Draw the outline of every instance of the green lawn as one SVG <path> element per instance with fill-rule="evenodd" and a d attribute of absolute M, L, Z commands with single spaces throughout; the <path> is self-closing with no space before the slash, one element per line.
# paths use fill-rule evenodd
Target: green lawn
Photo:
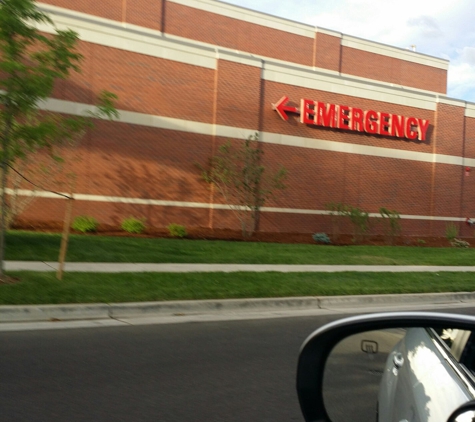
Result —
<path fill-rule="evenodd" d="M 53 273 L 18 272 L 11 274 L 23 280 L 19 283 L 0 286 L 0 304 L 93 303 L 97 302 L 108 303 L 144 301 L 276 297 L 370 294 L 472 291 L 475 285 L 475 273 L 357 273 L 353 272 L 333 273 L 251 273 L 247 272 L 235 273 L 135 273 L 109 274 L 67 273 L 62 281 L 57 280 Z"/>
<path fill-rule="evenodd" d="M 20 283 L 0 285 L 0 304 L 80 303 L 241 298 L 402 293 L 473 291 L 475 286 L 475 273 L 363 273 L 351 272 L 329 273 L 252 273 L 248 272 L 232 273 L 129 273 L 115 274 L 93 273 L 66 273 L 62 282 L 57 280 L 54 273 L 19 272 L 10 274 L 21 279 Z M 435 265 L 475 265 L 475 249 L 403 247 L 296 245 L 195 240 L 84 236 L 71 236 L 67 258 L 69 262 L 82 262 L 216 263 L 297 264 Z M 57 261 L 60 242 L 60 235 L 12 231 L 8 233 L 6 260 L 36 260 Z"/>
<path fill-rule="evenodd" d="M 172 263 L 237 263 L 260 264 L 325 264 L 334 265 L 338 264 L 357 265 L 449 265 L 466 266 L 475 265 L 475 249 L 410 247 L 348 246 L 343 247 L 316 245 L 213 241 L 177 239 L 160 239 L 71 235 L 67 257 L 68 262 L 117 262 Z M 12 231 L 7 234 L 6 260 L 34 260 L 57 261 L 60 242 L 60 235 Z"/>

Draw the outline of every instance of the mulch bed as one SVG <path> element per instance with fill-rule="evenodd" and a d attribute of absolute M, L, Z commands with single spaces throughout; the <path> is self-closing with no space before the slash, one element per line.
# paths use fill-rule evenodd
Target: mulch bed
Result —
<path fill-rule="evenodd" d="M 196 239 L 241 241 L 264 242 L 295 244 L 316 244 L 312 238 L 312 233 L 301 233 L 293 232 L 289 233 L 269 232 L 257 232 L 246 238 L 243 237 L 241 231 L 228 229 L 214 229 L 199 227 L 195 228 L 187 228 L 187 239 Z M 101 224 L 96 232 L 88 235 L 114 236 L 152 238 L 172 238 L 166 228 L 161 228 L 149 227 L 143 234 L 130 234 L 114 226 Z M 392 245 L 401 246 L 442 247 L 450 247 L 449 241 L 444 237 L 425 237 L 399 236 L 393 240 Z M 381 246 L 391 244 L 390 240 L 381 235 L 370 235 L 364 236 L 361 240 L 355 243 L 351 234 L 342 234 L 336 239 L 332 239 L 332 244 L 337 246 L 354 245 L 374 245 Z M 61 233 L 63 229 L 61 223 L 55 222 L 40 222 L 18 221 L 11 227 L 15 229 L 42 232 Z M 71 232 L 77 234 L 81 234 L 72 230 Z"/>

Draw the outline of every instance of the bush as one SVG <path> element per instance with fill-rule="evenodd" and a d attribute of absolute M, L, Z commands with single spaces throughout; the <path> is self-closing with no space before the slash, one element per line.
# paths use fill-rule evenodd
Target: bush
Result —
<path fill-rule="evenodd" d="M 342 217 L 348 215 L 349 206 L 342 203 L 332 203 L 334 202 L 324 205 L 330 212 L 331 219 L 332 225 L 332 237 L 335 241 L 339 239 L 340 233 L 340 226 Z"/>
<path fill-rule="evenodd" d="M 349 218 L 354 227 L 354 237 L 353 241 L 357 242 L 361 241 L 364 234 L 368 231 L 369 227 L 369 214 L 357 207 L 350 206 L 346 214 Z"/>
<path fill-rule="evenodd" d="M 318 243 L 331 244 L 331 240 L 330 239 L 326 233 L 314 233 L 312 237 L 314 241 Z"/>
<path fill-rule="evenodd" d="M 94 217 L 86 216 L 79 216 L 74 219 L 74 220 L 71 227 L 75 230 L 83 233 L 90 232 L 94 232 L 96 231 L 98 226 L 98 222 Z"/>
<path fill-rule="evenodd" d="M 146 227 L 145 222 L 145 218 L 139 219 L 137 219 L 133 217 L 129 217 L 129 218 L 124 219 L 121 224 L 121 228 L 125 231 L 129 233 L 133 233 L 138 234 L 142 233 L 145 229 Z"/>
<path fill-rule="evenodd" d="M 387 224 L 386 233 L 388 237 L 390 244 L 393 244 L 396 236 L 401 233 L 401 228 L 399 220 L 400 220 L 400 215 L 397 211 L 388 209 L 383 207 L 379 210 L 383 220 L 387 220 Z"/>
<path fill-rule="evenodd" d="M 172 223 L 167 226 L 167 228 L 169 232 L 172 237 L 177 237 L 182 238 L 186 236 L 187 236 L 187 232 L 185 226 L 173 223 Z"/>
<path fill-rule="evenodd" d="M 458 235 L 458 230 L 457 226 L 453 223 L 451 222 L 446 225 L 446 229 L 445 232 L 446 238 L 450 241 L 454 241 Z"/>
<path fill-rule="evenodd" d="M 464 241 L 460 239 L 455 238 L 450 242 L 452 246 L 457 247 L 466 248 L 470 247 L 470 244 L 466 241 Z"/>

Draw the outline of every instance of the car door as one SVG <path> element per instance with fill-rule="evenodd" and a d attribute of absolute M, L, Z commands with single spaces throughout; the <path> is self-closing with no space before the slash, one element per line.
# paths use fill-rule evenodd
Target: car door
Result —
<path fill-rule="evenodd" d="M 469 356 L 468 337 L 465 333 L 454 334 L 447 330 L 443 332 L 437 332 L 429 328 L 410 328 L 402 339 L 389 354 L 383 374 L 378 399 L 378 416 L 380 421 L 391 421 L 426 422 L 445 421 L 455 408 L 475 397 L 474 383 L 471 375 L 464 364 L 459 361 L 463 358 L 468 360 L 474 356 Z"/>

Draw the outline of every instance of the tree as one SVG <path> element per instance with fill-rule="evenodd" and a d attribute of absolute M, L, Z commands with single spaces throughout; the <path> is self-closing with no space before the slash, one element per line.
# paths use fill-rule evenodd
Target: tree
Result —
<path fill-rule="evenodd" d="M 383 207 L 382 206 L 379 210 L 384 222 L 386 219 L 387 225 L 386 230 L 386 234 L 388 238 L 388 242 L 392 245 L 394 243 L 396 236 L 400 234 L 401 230 L 400 219 L 400 215 L 397 211 L 388 209 Z"/>
<path fill-rule="evenodd" d="M 217 188 L 223 197 L 226 204 L 230 206 L 237 216 L 241 224 L 242 234 L 246 237 L 258 229 L 260 210 L 269 198 L 273 196 L 276 190 L 281 190 L 285 188 L 284 181 L 288 172 L 282 166 L 272 174 L 266 173 L 266 168 L 262 165 L 263 151 L 260 147 L 258 133 L 250 136 L 238 146 L 234 145 L 229 141 L 219 147 L 217 154 L 210 158 L 206 169 L 200 166 L 203 179 Z"/>
<path fill-rule="evenodd" d="M 71 71 L 79 71 L 79 64 L 82 57 L 76 50 L 77 34 L 70 30 L 56 30 L 55 35 L 45 35 L 35 28 L 35 24 L 41 23 L 54 24 L 47 15 L 37 9 L 32 0 L 0 0 L 0 146 L 1 192 L 0 251 L 0 279 L 4 278 L 5 233 L 7 218 L 7 196 L 6 191 L 8 174 L 15 160 L 42 148 L 52 149 L 54 145 L 71 140 L 85 132 L 92 124 L 92 118 L 106 116 L 110 118 L 118 113 L 113 106 L 114 94 L 106 92 L 101 93 L 98 110 L 88 116 L 78 117 L 70 117 L 39 110 L 39 104 L 51 95 L 56 81 L 68 78 Z"/>
<path fill-rule="evenodd" d="M 334 241 L 338 241 L 340 234 L 340 224 L 344 216 L 348 214 L 349 210 L 349 206 L 340 202 L 336 203 L 333 202 L 326 204 L 326 208 L 330 211 L 332 226 L 332 237 Z"/>

